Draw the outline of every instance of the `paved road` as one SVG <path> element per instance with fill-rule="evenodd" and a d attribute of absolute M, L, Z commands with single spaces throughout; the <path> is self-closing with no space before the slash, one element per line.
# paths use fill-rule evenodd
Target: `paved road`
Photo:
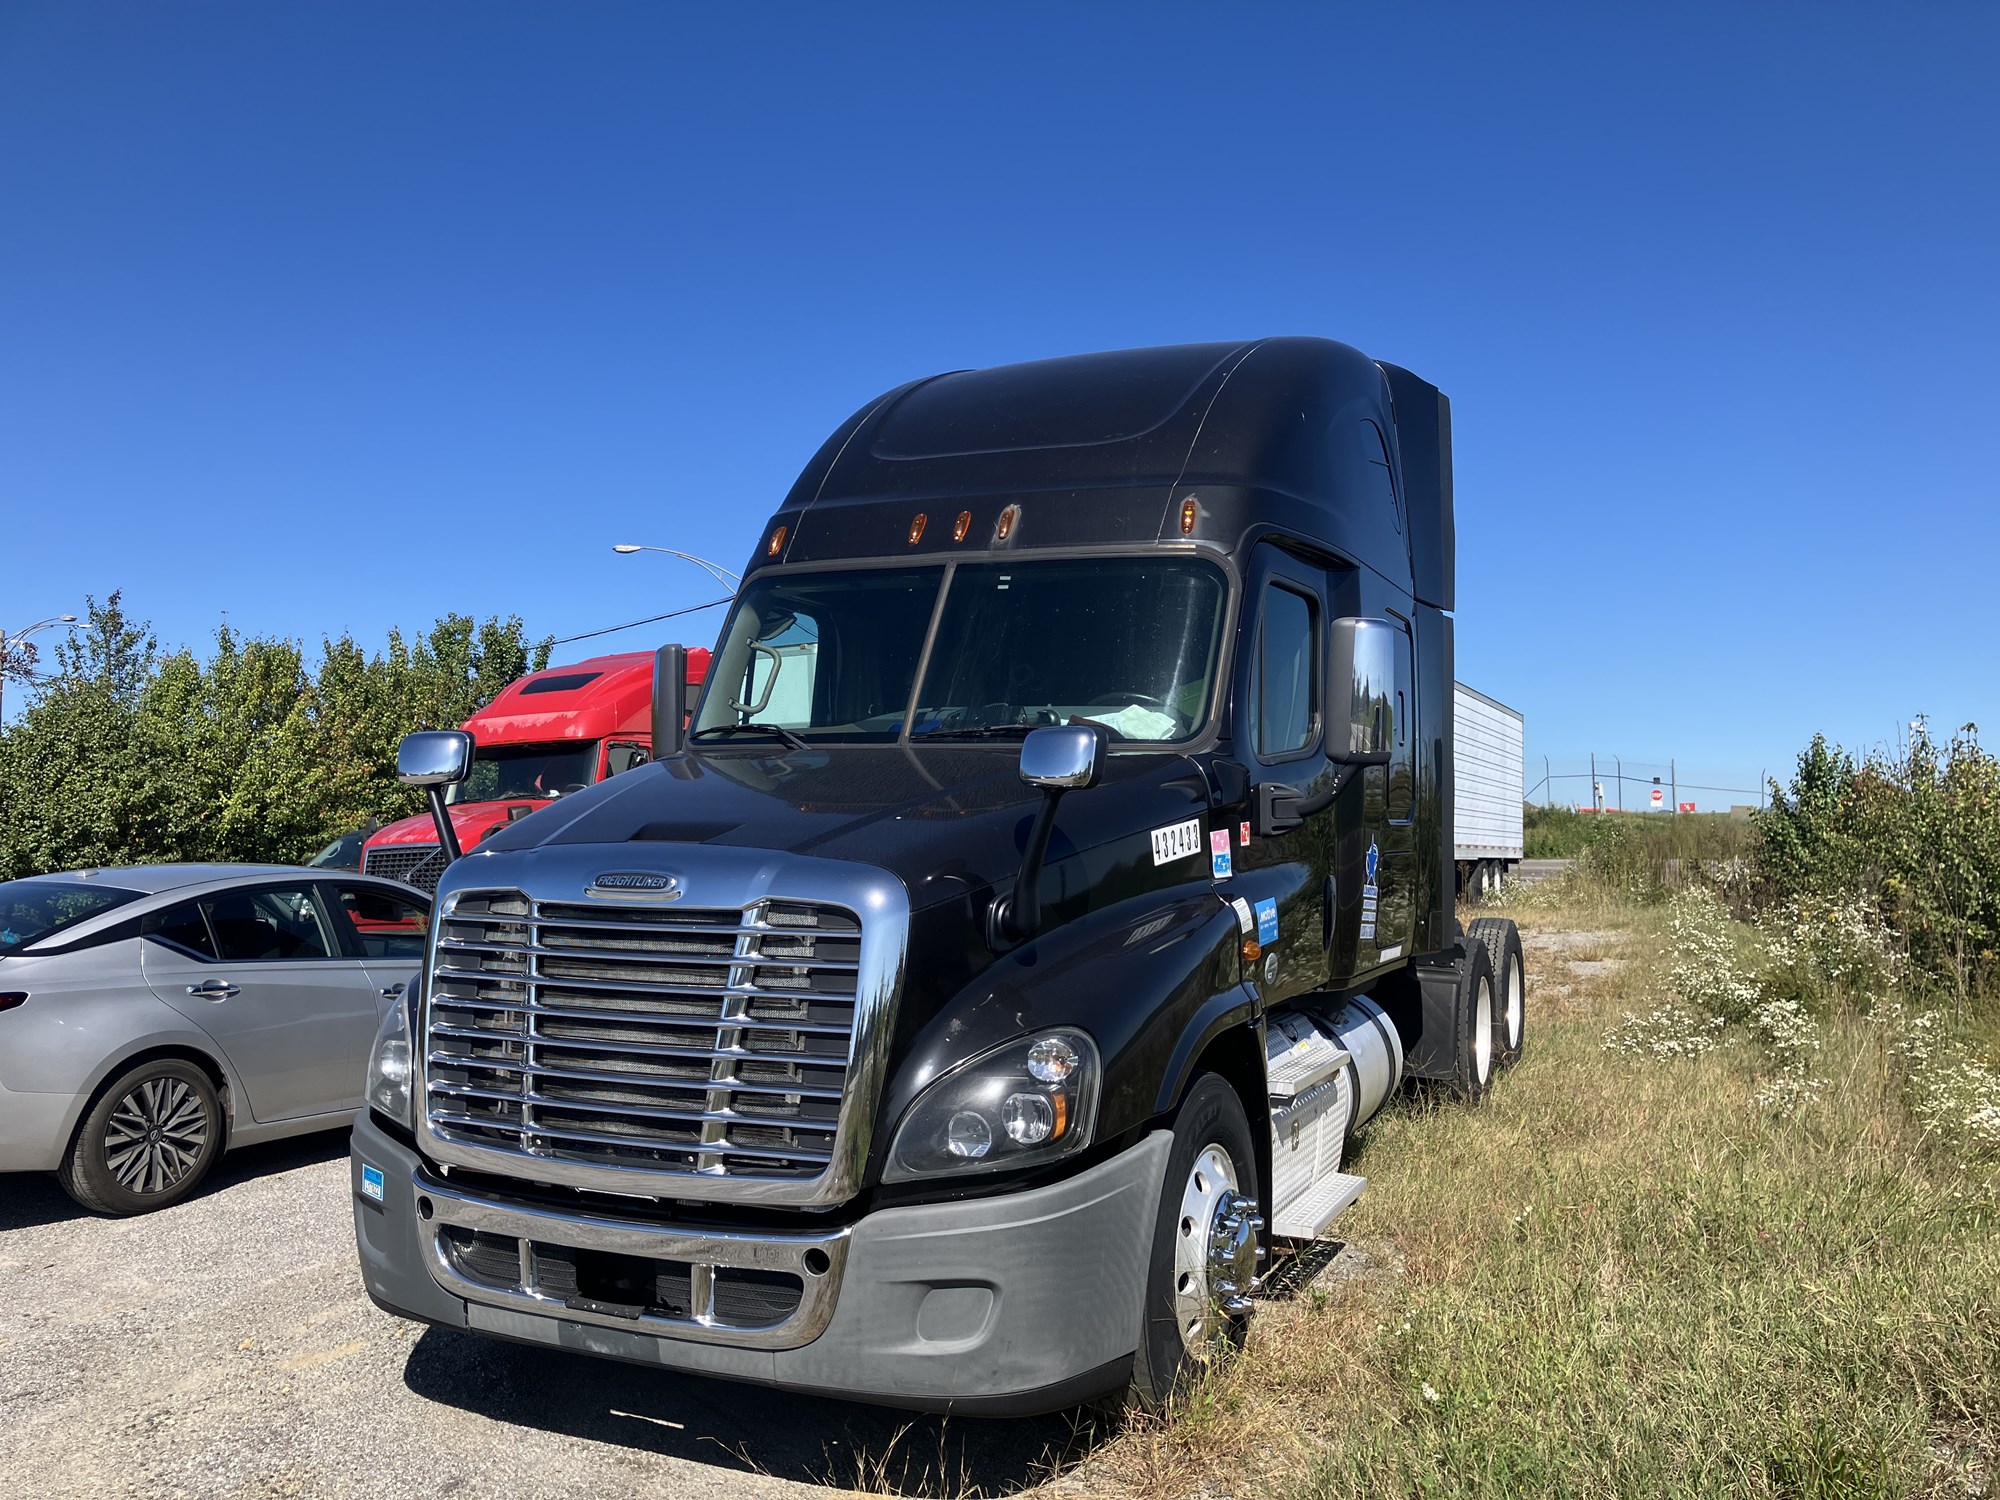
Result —
<path fill-rule="evenodd" d="M 1088 1453 L 1093 1437 L 1065 1419 L 1010 1423 L 934 1419 L 678 1376 L 428 1329 L 383 1315 L 365 1299 L 354 1263 L 343 1132 L 237 1152 L 197 1198 L 159 1214 L 114 1222 L 83 1215 L 47 1177 L 0 1177 L 0 1492 L 24 1496 L 371 1496 L 422 1491 L 436 1495 L 707 1497 L 821 1495 L 855 1486 L 916 1495 L 1003 1494 L 1036 1484 L 1057 1457 L 1070 1464 Z"/>

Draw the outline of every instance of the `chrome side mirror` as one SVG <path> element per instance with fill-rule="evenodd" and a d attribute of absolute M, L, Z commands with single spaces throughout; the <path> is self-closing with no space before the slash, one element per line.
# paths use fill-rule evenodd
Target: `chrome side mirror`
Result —
<path fill-rule="evenodd" d="M 1101 775 L 1104 740 L 1103 732 L 1093 725 L 1051 726 L 1036 728 L 1023 739 L 1019 759 L 1019 775 L 1027 784 L 1054 789 L 1085 789 L 1096 785 Z"/>
<path fill-rule="evenodd" d="M 445 802 L 444 787 L 465 781 L 471 772 L 475 746 L 472 734 L 461 730 L 415 732 L 405 736 L 398 747 L 398 779 L 405 784 L 426 789 L 429 808 L 447 862 L 461 858 L 462 849 Z"/>
<path fill-rule="evenodd" d="M 1359 766 L 1388 764 L 1394 736 L 1393 709 L 1396 626 L 1387 620 L 1364 617 L 1343 617 L 1332 622 L 1330 635 L 1328 757 L 1337 764 Z"/>
<path fill-rule="evenodd" d="M 1106 743 L 1106 730 L 1095 724 L 1037 727 L 1023 739 L 1018 770 L 1024 783 L 1042 788 L 1043 798 L 1029 831 L 1013 892 L 998 898 L 988 912 L 989 944 L 997 954 L 1032 938 L 1041 925 L 1040 883 L 1058 803 L 1066 791 L 1093 788 L 1100 779 Z"/>
<path fill-rule="evenodd" d="M 461 730 L 413 732 L 402 739 L 398 752 L 397 775 L 402 784 L 418 787 L 444 786 L 463 782 L 471 773 L 474 751 L 473 735 Z"/>

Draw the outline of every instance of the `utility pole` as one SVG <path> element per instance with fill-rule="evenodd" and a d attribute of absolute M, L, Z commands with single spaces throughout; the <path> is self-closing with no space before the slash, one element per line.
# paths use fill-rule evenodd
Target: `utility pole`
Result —
<path fill-rule="evenodd" d="M 1552 771 L 1549 758 L 1545 755 L 1545 794 L 1546 804 L 1552 808 L 1554 803 Z"/>
<path fill-rule="evenodd" d="M 1677 766 L 1675 759 L 1670 757 L 1670 781 L 1672 785 L 1673 804 L 1672 815 L 1677 818 L 1680 812 L 1678 795 Z"/>
<path fill-rule="evenodd" d="M 1622 758 L 1614 755 L 1614 762 L 1617 787 L 1617 805 L 1619 811 L 1623 812 L 1623 791 Z"/>
<path fill-rule="evenodd" d="M 1603 807 L 1603 799 L 1593 750 L 1590 754 L 1591 776 L 1591 791 L 1594 811 L 1602 813 Z"/>

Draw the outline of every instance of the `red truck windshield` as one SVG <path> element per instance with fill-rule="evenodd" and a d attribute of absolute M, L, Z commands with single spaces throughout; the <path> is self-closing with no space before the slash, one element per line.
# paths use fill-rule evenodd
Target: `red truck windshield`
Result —
<path fill-rule="evenodd" d="M 447 789 L 446 800 L 453 804 L 490 802 L 517 799 L 547 799 L 584 788 L 594 779 L 599 745 L 594 741 L 570 741 L 547 744 L 478 746 L 468 780 Z"/>

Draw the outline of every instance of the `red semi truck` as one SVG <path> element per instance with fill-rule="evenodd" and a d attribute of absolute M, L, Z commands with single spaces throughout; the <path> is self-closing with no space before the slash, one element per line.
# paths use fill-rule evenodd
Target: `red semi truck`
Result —
<path fill-rule="evenodd" d="M 482 839 L 563 795 L 647 763 L 652 758 L 651 709 L 654 653 L 638 652 L 603 656 L 530 674 L 513 682 L 460 727 L 472 735 L 477 747 L 472 775 L 448 794 L 449 813 L 461 848 L 470 849 Z M 432 816 L 425 814 L 395 822 L 368 836 L 361 869 L 433 892 L 446 863 Z M 691 697 L 706 675 L 710 652 L 696 648 L 687 653 L 687 680 Z"/>

